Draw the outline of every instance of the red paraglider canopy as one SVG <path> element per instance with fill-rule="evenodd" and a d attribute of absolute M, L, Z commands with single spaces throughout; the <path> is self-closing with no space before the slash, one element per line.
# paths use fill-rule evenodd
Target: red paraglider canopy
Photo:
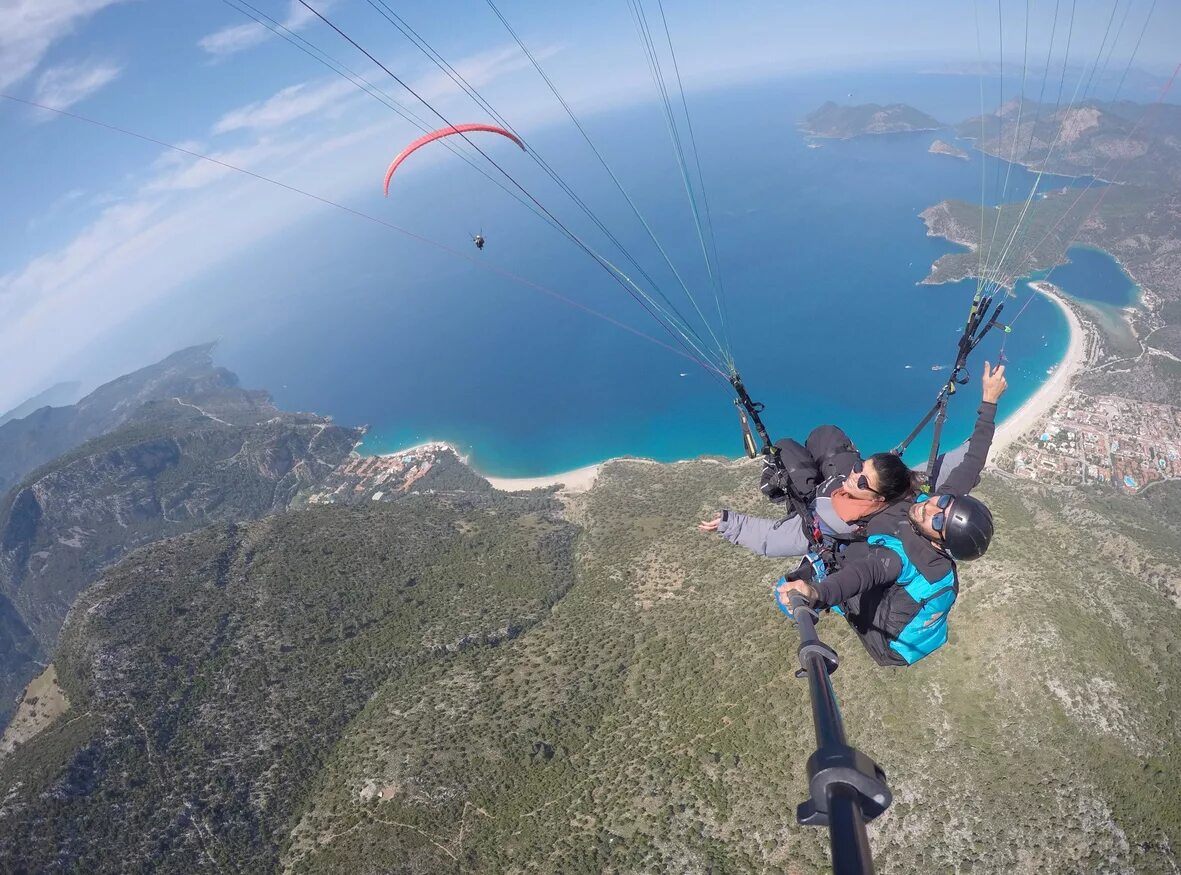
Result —
<path fill-rule="evenodd" d="M 524 145 L 519 138 L 512 133 L 502 128 L 496 126 L 476 123 L 470 123 L 445 127 L 426 134 L 411 143 L 395 157 L 386 172 L 384 182 L 384 192 L 387 197 L 392 176 L 401 163 L 412 153 L 423 146 L 437 139 L 457 134 L 472 132 L 486 132 L 499 134 L 512 140 L 524 151 Z"/>

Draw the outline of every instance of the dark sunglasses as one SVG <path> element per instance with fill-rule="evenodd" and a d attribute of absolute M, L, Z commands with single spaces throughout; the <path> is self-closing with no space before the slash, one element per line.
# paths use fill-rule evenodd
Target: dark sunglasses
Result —
<path fill-rule="evenodd" d="M 946 520 L 946 508 L 954 500 L 954 496 L 949 494 L 942 494 L 936 498 L 932 499 L 940 511 L 931 518 L 931 528 L 942 535 Z"/>
<path fill-rule="evenodd" d="M 855 462 L 852 469 L 852 474 L 859 475 L 854 482 L 857 488 L 871 492 L 880 497 L 885 497 L 877 490 L 872 488 L 869 484 L 867 477 L 862 473 L 863 469 L 863 462 L 859 460 Z"/>

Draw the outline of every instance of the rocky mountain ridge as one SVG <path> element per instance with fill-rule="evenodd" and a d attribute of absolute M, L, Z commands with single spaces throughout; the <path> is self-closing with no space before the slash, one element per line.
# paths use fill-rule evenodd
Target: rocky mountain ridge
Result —
<path fill-rule="evenodd" d="M 0 503 L 0 726 L 9 720 L 16 695 L 50 656 L 61 624 L 74 600 L 106 566 L 137 546 L 214 523 L 253 519 L 287 508 L 304 489 L 315 486 L 347 458 L 361 438 L 362 430 L 338 427 L 322 416 L 279 412 L 265 392 L 241 390 L 231 372 L 213 367 L 206 346 L 174 355 L 158 366 L 109 384 L 71 408 L 51 408 L 3 427 L 32 436 L 57 416 L 71 415 L 75 433 L 118 422 L 111 431 L 82 443 L 29 474 Z M 176 390 L 186 394 L 163 398 L 153 397 Z"/>
<path fill-rule="evenodd" d="M 1067 176 L 1093 176 L 1103 180 L 1173 191 L 1181 189 L 1181 107 L 1163 102 L 1146 105 L 1129 101 L 1110 102 L 1090 101 L 1059 108 L 1029 100 L 1011 99 L 993 113 L 968 119 L 955 126 L 959 137 L 975 140 L 980 151 L 1047 172 Z"/>
<path fill-rule="evenodd" d="M 62 407 L 40 407 L 24 417 L 0 424 L 0 494 L 4 493 L 34 469 L 88 440 L 113 430 L 135 415 L 146 401 L 206 394 L 215 390 L 234 389 L 238 379 L 226 369 L 212 367 L 211 351 L 215 344 L 205 344 L 181 350 L 156 363 L 102 385 L 74 404 Z"/>
<path fill-rule="evenodd" d="M 76 402 L 79 396 L 81 384 L 75 380 L 57 383 L 0 415 L 0 426 L 11 420 L 22 418 L 44 407 L 61 406 L 67 406 Z"/>

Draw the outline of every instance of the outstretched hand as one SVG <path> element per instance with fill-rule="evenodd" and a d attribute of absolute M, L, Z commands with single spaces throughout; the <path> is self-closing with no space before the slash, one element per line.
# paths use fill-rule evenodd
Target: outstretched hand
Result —
<path fill-rule="evenodd" d="M 705 521 L 701 521 L 698 526 L 699 531 L 704 532 L 717 532 L 719 526 L 723 515 L 719 512 L 711 520 Z"/>
<path fill-rule="evenodd" d="M 1000 364 L 993 369 L 986 360 L 982 377 L 982 397 L 984 402 L 996 403 L 1007 388 L 1007 381 L 1004 376 L 1005 366 Z"/>

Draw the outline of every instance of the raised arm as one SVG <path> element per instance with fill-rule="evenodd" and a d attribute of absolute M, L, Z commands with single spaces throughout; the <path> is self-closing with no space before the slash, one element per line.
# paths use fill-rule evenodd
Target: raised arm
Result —
<path fill-rule="evenodd" d="M 982 402 L 979 408 L 976 424 L 962 457 L 958 458 L 955 452 L 948 454 L 937 461 L 931 491 L 963 495 L 968 493 L 979 483 L 995 433 L 995 419 L 998 400 L 1007 388 L 1007 382 L 1004 377 L 1005 365 L 999 365 L 994 369 L 986 361 L 982 378 Z"/>

